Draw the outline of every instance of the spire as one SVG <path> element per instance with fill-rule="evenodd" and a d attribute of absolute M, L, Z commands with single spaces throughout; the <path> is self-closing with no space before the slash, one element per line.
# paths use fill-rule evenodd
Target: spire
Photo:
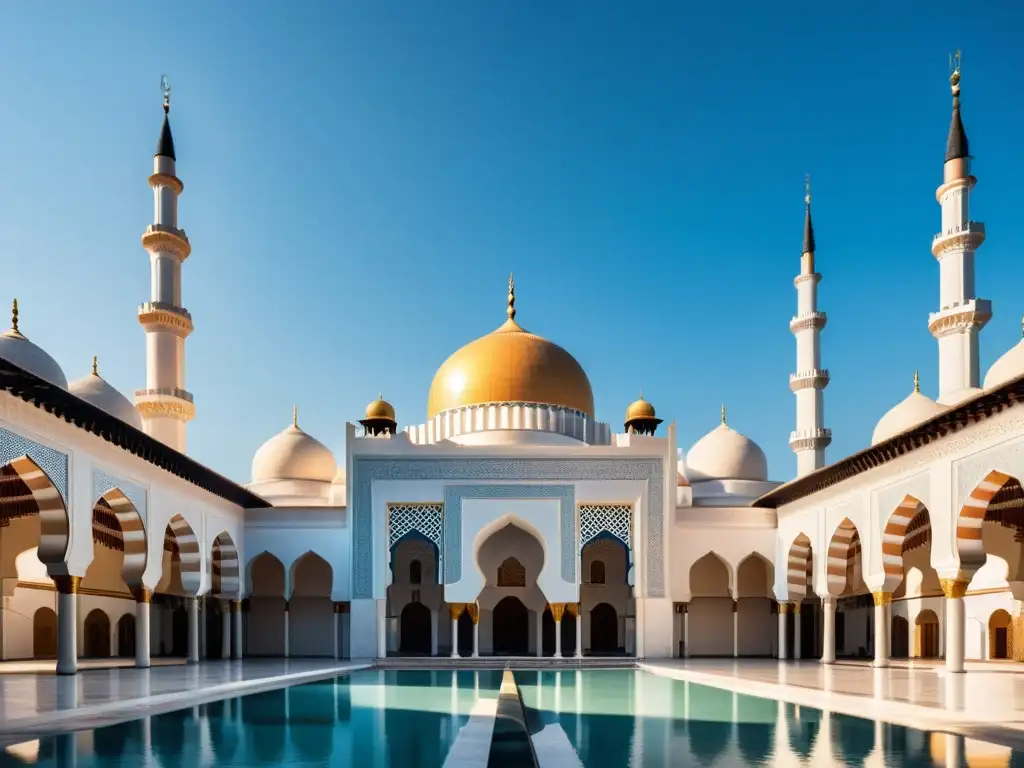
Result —
<path fill-rule="evenodd" d="M 508 285 L 508 297 L 507 314 L 509 319 L 514 321 L 516 313 L 515 306 L 514 277 L 512 273 L 510 273 Z"/>
<path fill-rule="evenodd" d="M 969 157 L 969 150 L 968 141 L 961 117 L 960 106 L 961 54 L 959 50 L 955 55 L 950 57 L 950 67 L 952 71 L 949 79 L 953 97 L 953 107 L 952 118 L 948 136 L 945 159 L 947 162 L 956 159 Z"/>
<path fill-rule="evenodd" d="M 17 333 L 21 333 L 20 332 L 18 325 L 19 316 L 18 301 L 15 297 L 12 304 L 12 330 Z"/>
<path fill-rule="evenodd" d="M 802 253 L 815 253 L 815 243 L 811 212 L 810 178 L 808 173 L 805 178 L 805 223 Z"/>
<path fill-rule="evenodd" d="M 298 428 L 297 405 L 293 405 L 293 418 L 292 427 Z"/>
<path fill-rule="evenodd" d="M 726 408 L 724 404 L 724 402 L 721 406 L 721 424 L 724 425 L 726 424 Z"/>
<path fill-rule="evenodd" d="M 914 393 L 920 393 L 920 387 L 919 372 L 915 369 L 914 378 Z"/>
<path fill-rule="evenodd" d="M 164 95 L 163 108 L 165 113 L 155 155 L 167 157 L 172 160 L 176 160 L 173 139 L 169 122 L 170 97 L 171 91 L 169 80 L 166 75 L 162 75 L 161 80 L 161 87 Z"/>
<path fill-rule="evenodd" d="M 98 356 L 94 355 L 92 359 L 92 376 L 99 376 L 98 371 Z"/>

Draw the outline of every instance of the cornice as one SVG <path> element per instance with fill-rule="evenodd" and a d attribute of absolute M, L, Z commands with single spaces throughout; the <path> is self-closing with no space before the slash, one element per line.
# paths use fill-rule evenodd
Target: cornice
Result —
<path fill-rule="evenodd" d="M 150 224 L 142 236 L 141 241 L 144 248 L 151 253 L 170 253 L 177 256 L 182 261 L 187 259 L 191 251 L 191 246 L 184 231 L 164 225 Z"/>
<path fill-rule="evenodd" d="M 147 302 L 139 306 L 138 317 L 140 323 L 146 331 L 169 330 L 184 339 L 193 332 L 194 326 L 190 315 L 185 309 L 161 302 Z"/>
<path fill-rule="evenodd" d="M 954 179 L 939 186 L 936 191 L 936 200 L 941 204 L 943 197 L 950 191 L 959 187 L 966 187 L 968 191 L 974 187 L 977 180 L 972 174 L 968 176 Z"/>
<path fill-rule="evenodd" d="M 960 306 L 944 309 L 929 316 L 929 330 L 935 338 L 939 338 L 973 328 L 983 328 L 992 317 L 991 306 L 989 300 L 979 299 L 973 299 Z"/>
<path fill-rule="evenodd" d="M 143 389 L 135 391 L 135 406 L 143 418 L 168 417 L 187 422 L 195 418 L 195 407 L 192 399 L 192 395 L 184 390 L 175 389 Z"/>
<path fill-rule="evenodd" d="M 797 372 L 790 375 L 790 387 L 791 391 L 796 392 L 800 390 L 809 388 L 822 389 L 826 388 L 830 380 L 829 370 L 825 369 L 809 369 L 809 370 Z"/>
<path fill-rule="evenodd" d="M 165 186 L 171 188 L 179 196 L 183 191 L 183 182 L 175 176 L 170 174 L 155 173 L 148 178 L 149 185 L 153 188 L 160 186 Z"/>
<path fill-rule="evenodd" d="M 795 277 L 793 282 L 796 287 L 805 282 L 812 281 L 817 285 L 822 279 L 822 275 L 816 272 L 809 274 L 801 274 Z"/>
<path fill-rule="evenodd" d="M 832 439 L 831 430 L 827 428 L 811 430 L 800 432 L 791 432 L 789 442 L 792 451 L 797 452 L 808 450 L 823 450 L 831 444 Z"/>
<path fill-rule="evenodd" d="M 826 325 L 827 321 L 827 315 L 823 312 L 813 312 L 799 315 L 792 318 L 790 324 L 790 328 L 791 332 L 795 333 L 799 331 L 811 328 L 819 330 L 823 329 Z"/>
<path fill-rule="evenodd" d="M 985 224 L 978 222 L 967 222 L 963 228 L 954 232 L 936 234 L 933 238 L 932 245 L 932 253 L 938 259 L 951 252 L 976 251 L 984 241 L 986 236 Z"/>

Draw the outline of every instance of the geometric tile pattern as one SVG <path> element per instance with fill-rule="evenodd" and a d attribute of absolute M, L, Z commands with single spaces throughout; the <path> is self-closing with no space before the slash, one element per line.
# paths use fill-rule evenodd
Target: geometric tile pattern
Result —
<path fill-rule="evenodd" d="M 68 456 L 51 448 L 40 444 L 0 427 L 0 465 L 4 465 L 21 456 L 27 456 L 44 472 L 57 490 L 66 508 L 68 496 Z"/>
<path fill-rule="evenodd" d="M 604 480 L 647 481 L 648 505 L 644 542 L 646 561 L 645 597 L 661 597 L 665 596 L 664 560 L 664 481 L 662 461 L 656 458 L 629 459 L 607 458 L 573 459 L 512 459 L 456 458 L 403 459 L 354 456 L 352 484 L 352 595 L 355 600 L 373 598 L 373 532 L 372 485 L 374 481 L 398 480 L 485 481 L 599 481 Z M 572 550 L 572 574 L 575 570 L 574 510 L 570 510 L 569 519 L 570 534 L 566 537 Z M 449 519 L 454 513 L 450 505 L 445 506 L 445 546 L 450 546 Z"/>
<path fill-rule="evenodd" d="M 148 494 L 145 488 L 137 484 L 94 467 L 92 473 L 92 499 L 94 503 L 108 491 L 112 489 L 118 489 L 129 499 L 144 522 L 148 525 Z"/>
<path fill-rule="evenodd" d="M 411 532 L 417 532 L 437 546 L 439 552 L 442 547 L 443 513 L 443 505 L 438 503 L 397 503 L 387 505 L 388 521 L 389 548 L 393 548 L 398 541 Z"/>
<path fill-rule="evenodd" d="M 614 505 L 586 504 L 580 506 L 580 549 L 601 533 L 607 533 L 622 542 L 629 550 L 631 539 L 631 529 L 632 509 L 631 505 Z"/>

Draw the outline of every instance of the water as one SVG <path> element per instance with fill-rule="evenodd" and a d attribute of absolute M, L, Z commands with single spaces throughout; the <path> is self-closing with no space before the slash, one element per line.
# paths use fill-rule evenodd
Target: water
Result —
<path fill-rule="evenodd" d="M 105 728 L 28 742 L 0 751 L 0 767 L 31 765 L 46 768 L 258 768 L 262 766 L 386 768 L 439 768 L 478 699 L 496 699 L 502 671 L 373 671 L 222 701 Z M 585 768 L 780 766 L 869 766 L 1024 765 L 1024 755 L 1002 747 L 947 735 L 924 732 L 733 693 L 634 670 L 516 671 L 532 734 L 547 728 L 561 729 Z"/>

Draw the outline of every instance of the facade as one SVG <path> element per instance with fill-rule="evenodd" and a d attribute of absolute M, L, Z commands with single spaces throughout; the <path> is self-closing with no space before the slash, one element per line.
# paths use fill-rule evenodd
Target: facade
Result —
<path fill-rule="evenodd" d="M 1024 657 L 1024 630 L 1016 632 L 1022 592 L 1021 558 L 1024 415 L 1013 405 L 1024 396 L 1024 342 L 1006 353 L 982 379 L 978 369 L 979 332 L 991 315 L 990 304 L 974 295 L 974 255 L 985 229 L 969 219 L 970 159 L 959 104 L 959 68 L 953 75 L 953 115 L 939 199 L 943 224 L 931 247 L 941 270 L 940 308 L 928 320 L 940 352 L 939 398 L 914 392 L 880 419 L 869 449 L 828 465 L 822 334 L 827 318 L 818 305 L 815 236 L 808 188 L 794 319 L 796 421 L 789 442 L 798 460 L 795 480 L 771 482 L 763 450 L 723 419 L 682 456 L 673 424 L 665 425 L 642 396 L 627 407 L 621 430 L 596 420 L 591 382 L 571 353 L 523 327 L 511 276 L 503 324 L 454 352 L 439 368 L 428 391 L 427 421 L 400 428 L 394 408 L 380 395 L 356 424 L 347 424 L 344 456 L 338 456 L 300 427 L 298 414 L 253 457 L 251 482 L 243 488 L 186 457 L 186 429 L 196 410 L 184 381 L 185 340 L 194 328 L 182 301 L 183 264 L 192 251 L 176 211 L 182 190 L 170 125 L 169 90 L 151 177 L 156 212 L 141 241 L 151 258 L 151 293 L 137 315 L 146 336 L 147 382 L 131 402 L 93 372 L 69 384 L 59 365 L 21 332 L 16 302 L 11 329 L 0 336 L 0 545 L 2 659 L 56 658 L 61 673 L 74 673 L 79 657 L 129 656 L 145 667 L 153 655 L 211 658 L 249 656 L 547 656 L 616 655 L 650 658 L 714 656 L 801 658 L 865 657 L 883 666 L 893 657 L 945 657 L 949 670 L 962 672 L 965 659 Z"/>

